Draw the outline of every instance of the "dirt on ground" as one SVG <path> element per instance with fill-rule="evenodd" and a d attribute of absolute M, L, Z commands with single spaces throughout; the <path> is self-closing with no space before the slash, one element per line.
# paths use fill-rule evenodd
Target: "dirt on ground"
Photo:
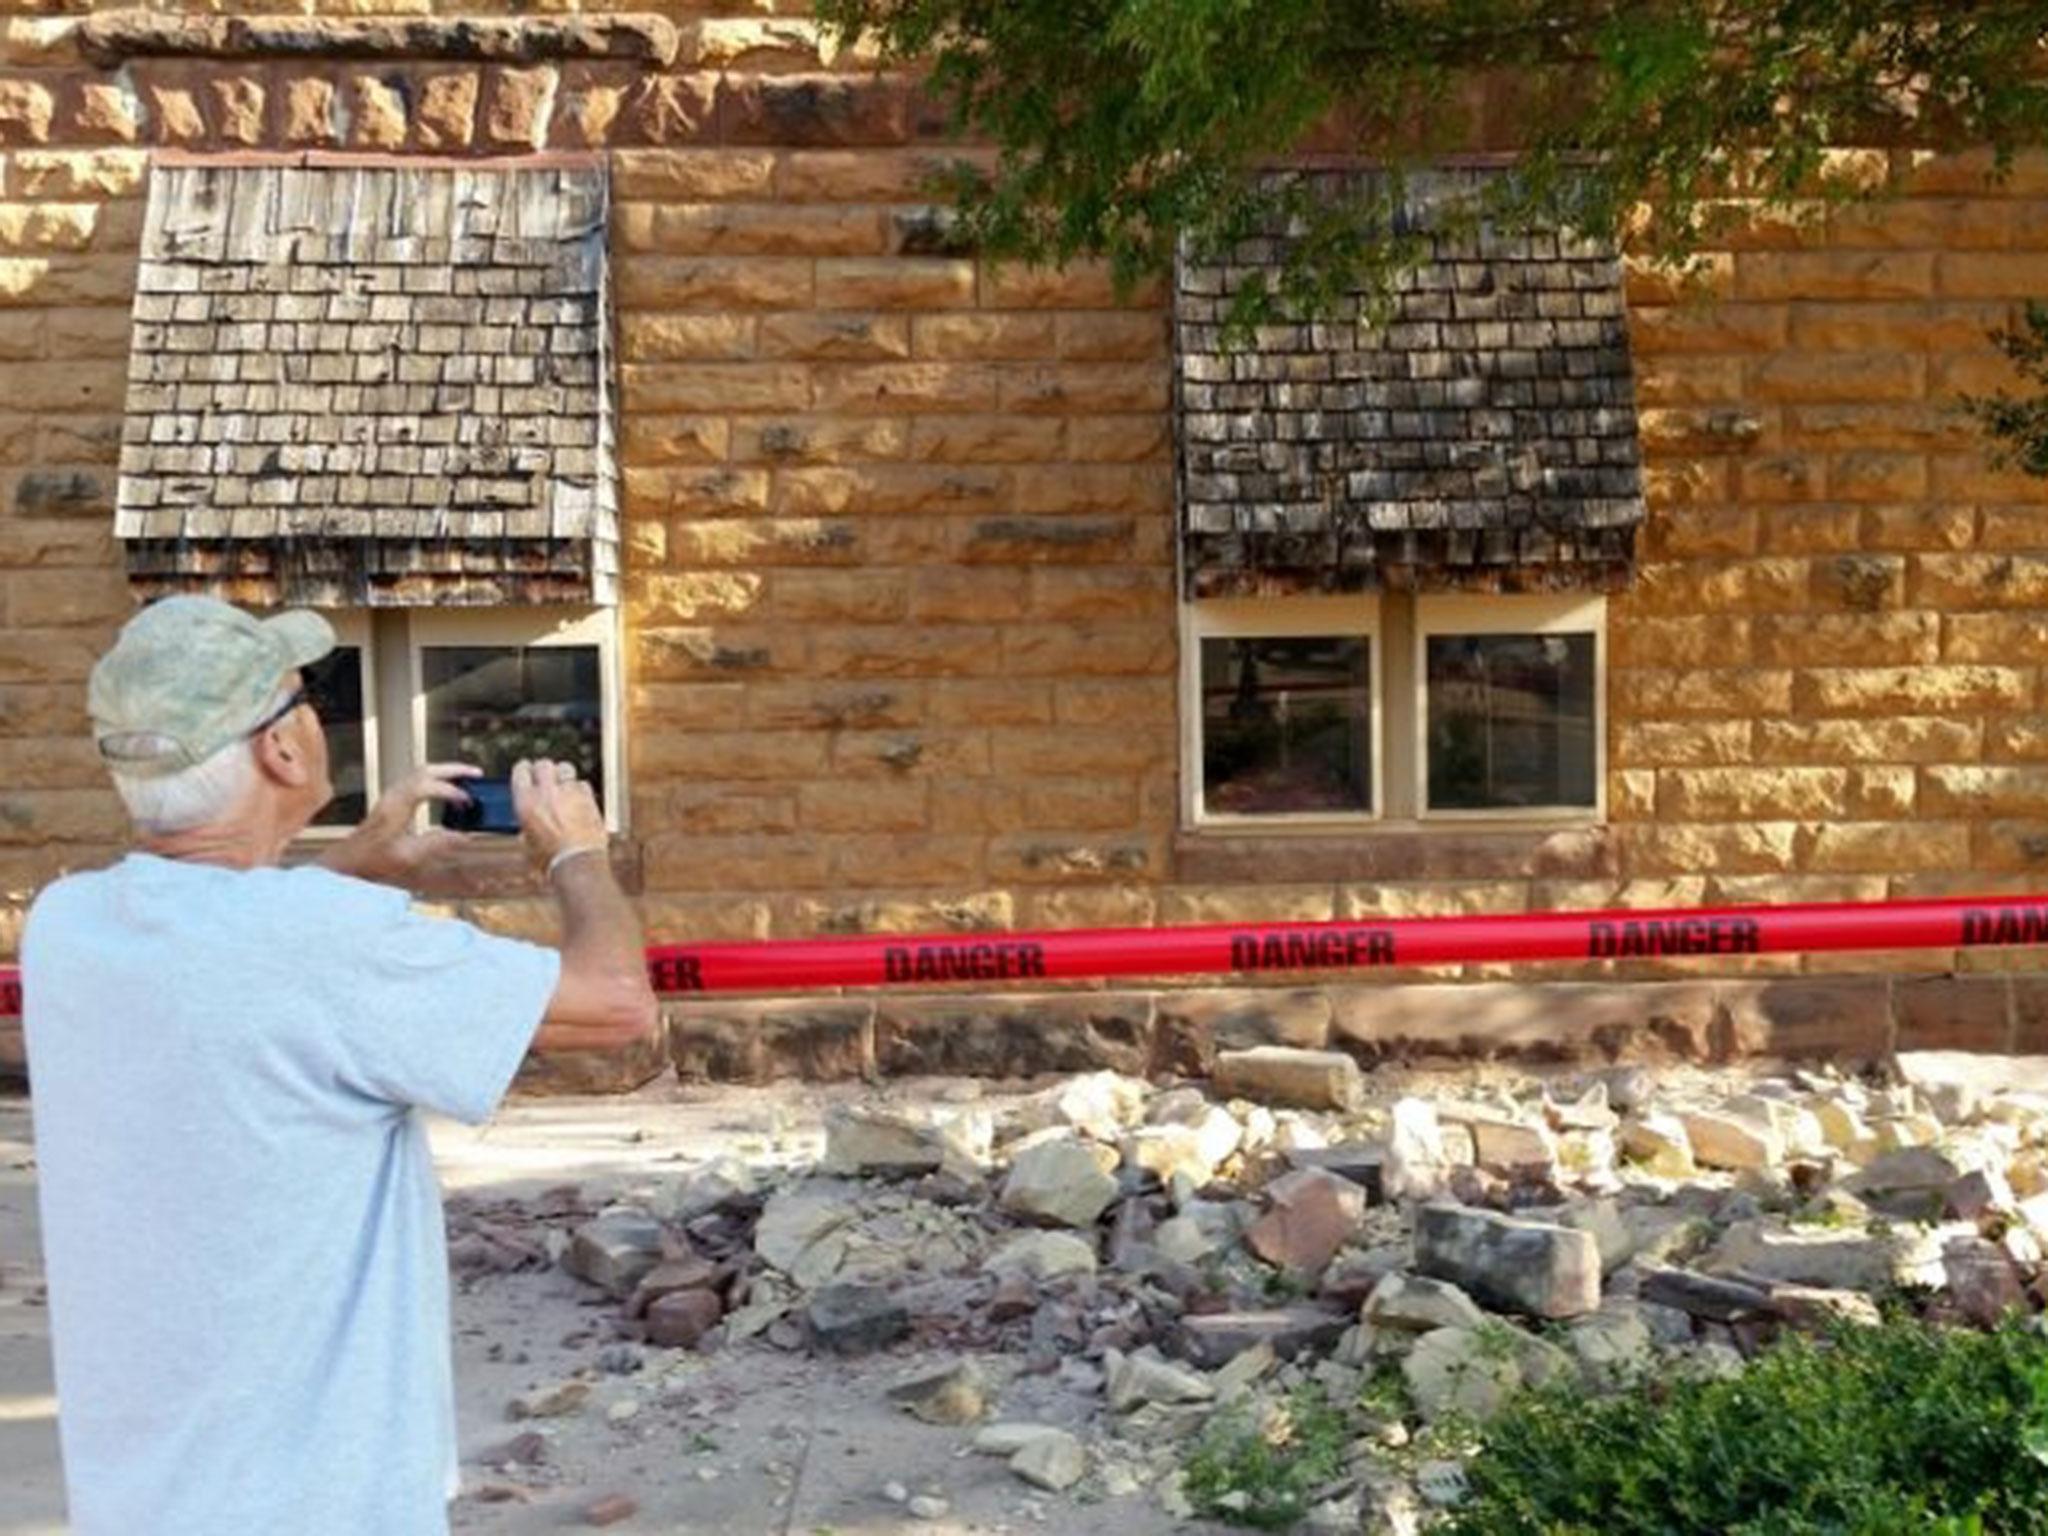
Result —
<path fill-rule="evenodd" d="M 1001 1458 L 971 1452 L 975 1428 L 922 1424 L 886 1397 L 889 1386 L 960 1354 L 903 1347 L 849 1360 L 747 1344 L 708 1353 L 626 1347 L 608 1358 L 618 1304 L 555 1265 L 460 1280 L 454 1299 L 454 1344 L 465 1495 L 452 1509 L 454 1530 L 479 1536 L 520 1536 L 587 1528 L 590 1511 L 607 1497 L 631 1499 L 637 1512 L 604 1529 L 669 1536 L 879 1536 L 883 1533 L 1117 1532 L 1117 1536 L 1221 1529 L 1170 1515 L 1138 1492 L 1088 1503 L 1021 1484 Z M 623 1098 L 513 1102 L 481 1130 L 437 1123 L 433 1135 L 444 1188 L 452 1202 L 538 1201 L 547 1191 L 573 1183 L 588 1204 L 728 1155 L 756 1164 L 802 1163 L 818 1155 L 827 1105 L 865 1097 L 865 1090 L 688 1088 L 669 1082 Z M 36 1223 L 30 1104 L 24 1096 L 0 1100 L 0 1490 L 0 1536 L 54 1536 L 66 1530 Z M 1021 1375 L 1015 1360 L 988 1356 L 978 1362 L 990 1386 L 991 1418 L 1080 1425 L 1099 1399 L 1057 1376 Z M 594 1391 L 575 1415 L 526 1421 L 507 1418 L 514 1397 L 595 1371 Z M 545 1441 L 538 1465 L 498 1458 L 526 1431 Z M 958 1086 L 935 1082 L 891 1093 L 894 1102 L 939 1101 Z M 606 1358 L 640 1368 L 618 1375 L 596 1364 Z"/>

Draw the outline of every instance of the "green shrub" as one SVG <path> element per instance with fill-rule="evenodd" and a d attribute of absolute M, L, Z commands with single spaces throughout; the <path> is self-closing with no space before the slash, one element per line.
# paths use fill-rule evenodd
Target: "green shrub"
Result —
<path fill-rule="evenodd" d="M 1281 1409 L 1261 1416 L 1251 1407 L 1219 1413 L 1210 1422 L 1184 1465 L 1183 1489 L 1197 1513 L 1261 1529 L 1285 1529 L 1306 1514 L 1319 1490 L 1343 1473 L 1350 1432 L 1347 1417 L 1318 1390 L 1306 1389 L 1294 1393 Z"/>
<path fill-rule="evenodd" d="M 1611 1398 L 1591 1399 L 1575 1388 L 1547 1388 L 1522 1394 L 1486 1429 L 1469 1468 L 1471 1495 L 1441 1529 L 1445 1536 L 1858 1536 L 2021 1536 L 2048 1532 L 2048 1341 L 2020 1324 L 1987 1334 L 1900 1320 L 1875 1328 L 1846 1328 L 1820 1340 L 1788 1339 L 1732 1378 L 1663 1373 Z"/>

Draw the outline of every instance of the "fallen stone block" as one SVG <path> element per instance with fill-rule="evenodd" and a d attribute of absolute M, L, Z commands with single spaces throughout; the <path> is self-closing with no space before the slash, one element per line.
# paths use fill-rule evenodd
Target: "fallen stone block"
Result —
<path fill-rule="evenodd" d="M 571 1416 L 579 1411 L 589 1399 L 592 1388 L 589 1382 L 571 1379 L 535 1389 L 516 1397 L 508 1406 L 508 1417 L 514 1420 Z"/>
<path fill-rule="evenodd" d="M 603 1214 L 577 1229 L 563 1258 L 564 1269 L 622 1299 L 629 1295 L 638 1281 L 662 1262 L 662 1224 L 644 1213 L 619 1211 Z"/>
<path fill-rule="evenodd" d="M 1424 1333 L 1401 1362 L 1401 1371 L 1410 1395 L 1423 1418 L 1432 1422 L 1452 1412 L 1481 1424 L 1493 1418 L 1524 1381 L 1514 1354 L 1477 1328 L 1447 1327 Z"/>
<path fill-rule="evenodd" d="M 1677 1115 L 1685 1130 L 1694 1159 L 1702 1166 L 1737 1171 L 1766 1168 L 1784 1160 L 1783 1142 L 1768 1121 L 1719 1112 L 1687 1109 Z"/>
<path fill-rule="evenodd" d="M 719 1267 L 700 1255 L 690 1254 L 682 1257 L 663 1260 L 637 1282 L 627 1302 L 625 1313 L 628 1318 L 642 1318 L 654 1302 L 672 1292 L 714 1289 L 719 1279 Z"/>
<path fill-rule="evenodd" d="M 1724 1233 L 1704 1266 L 1714 1272 L 1739 1273 L 1749 1279 L 1870 1292 L 1884 1291 L 1900 1285 L 1938 1286 L 1942 1281 L 1941 1243 L 1946 1236 L 1962 1235 L 1951 1229 L 1896 1228 L 1877 1233 L 1829 1230 L 1783 1230 L 1759 1220 L 1737 1222 Z"/>
<path fill-rule="evenodd" d="M 812 1348 L 841 1355 L 857 1355 L 884 1348 L 909 1334 L 911 1324 L 908 1310 L 882 1286 L 841 1283 L 826 1286 L 811 1297 L 804 1312 L 807 1332 Z"/>
<path fill-rule="evenodd" d="M 973 1361 L 961 1361 L 923 1374 L 888 1388 L 888 1398 L 923 1422 L 943 1425 L 963 1425 L 978 1422 L 986 1412 L 986 1387 L 980 1372 Z"/>
<path fill-rule="evenodd" d="M 1557 1144 L 1547 1128 L 1527 1122 L 1489 1117 L 1474 1117 L 1465 1122 L 1473 1138 L 1477 1165 L 1490 1171 L 1506 1174 L 1535 1170 L 1547 1174 L 1556 1167 L 1558 1156 Z"/>
<path fill-rule="evenodd" d="M 1076 1485 L 1087 1472 L 1087 1455 L 1080 1442 L 1072 1434 L 1053 1428 L 1028 1441 L 1011 1456 L 1008 1464 L 1011 1471 L 1022 1480 L 1047 1491 L 1062 1492 Z"/>
<path fill-rule="evenodd" d="M 904 1179 L 942 1170 L 972 1179 L 988 1161 L 993 1132 L 992 1117 L 983 1105 L 914 1108 L 879 1105 L 840 1105 L 828 1109 L 825 1120 L 826 1143 L 819 1167 L 826 1174 Z"/>
<path fill-rule="evenodd" d="M 1765 1288 L 1739 1281 L 1677 1268 L 1656 1268 L 1644 1273 L 1638 1293 L 1643 1301 L 1677 1309 L 1691 1316 L 1726 1325 L 1769 1317 L 1775 1312 L 1770 1293 Z"/>
<path fill-rule="evenodd" d="M 846 1255 L 847 1239 L 844 1230 L 856 1212 L 844 1193 L 796 1188 L 780 1192 L 768 1202 L 754 1231 L 754 1249 L 766 1262 L 806 1288 L 824 1283 L 836 1275 Z"/>
<path fill-rule="evenodd" d="M 1548 1223 L 1523 1220 L 1459 1206 L 1432 1203 L 1418 1211 L 1414 1235 L 1415 1268 L 1424 1274 L 1455 1283 L 1484 1305 L 1546 1318 L 1566 1318 L 1595 1310 L 1600 1300 L 1601 1263 L 1598 1245 L 1590 1233 Z"/>
<path fill-rule="evenodd" d="M 1897 1148 L 1880 1154 L 1843 1183 L 1843 1187 L 1872 1209 L 1906 1221 L 1939 1220 L 1947 1191 L 1970 1170 L 1958 1157 L 1937 1147 L 1917 1145 Z"/>
<path fill-rule="evenodd" d="M 1876 1303 L 1869 1297 L 1854 1291 L 1790 1285 L 1773 1285 L 1769 1293 L 1771 1305 L 1789 1326 L 1816 1331 L 1844 1322 L 1873 1327 L 1882 1324 L 1882 1315 Z"/>
<path fill-rule="evenodd" d="M 1445 1188 L 1451 1166 L 1441 1126 L 1434 1107 L 1424 1099 L 1406 1098 L 1397 1101 L 1390 1110 L 1388 1137 L 1382 1162 L 1383 1194 L 1388 1201 L 1435 1199 Z"/>
<path fill-rule="evenodd" d="M 1999 1244 L 1977 1236 L 1953 1237 L 1942 1246 L 1941 1263 L 1949 1300 L 1961 1315 L 1979 1327 L 1993 1328 L 2009 1314 L 2027 1311 L 2026 1291 L 2017 1268 Z"/>
<path fill-rule="evenodd" d="M 1149 1348 L 1127 1355 L 1115 1350 L 1105 1351 L 1105 1394 L 1110 1407 L 1116 1412 L 1128 1412 L 1147 1404 L 1175 1405 L 1210 1401 L 1215 1396 L 1213 1384 L 1200 1374 L 1166 1360 Z"/>
<path fill-rule="evenodd" d="M 1446 1327 L 1477 1328 L 1486 1321 L 1487 1314 L 1461 1289 L 1450 1282 L 1420 1275 L 1394 1273 L 1382 1278 L 1360 1308 L 1360 1320 L 1378 1329 L 1389 1329 L 1420 1333 Z"/>
<path fill-rule="evenodd" d="M 721 1321 L 724 1309 L 717 1295 L 709 1290 L 691 1289 L 668 1292 L 655 1299 L 647 1309 L 645 1320 L 648 1341 L 662 1347 L 693 1348 Z"/>
<path fill-rule="evenodd" d="M 1119 1155 L 1114 1150 L 1067 1137 L 1039 1142 L 1017 1153 L 998 1201 L 1005 1212 L 1074 1227 L 1091 1227 L 1119 1193 L 1113 1173 Z"/>
<path fill-rule="evenodd" d="M 1349 1110 L 1356 1107 L 1363 1094 L 1363 1078 L 1356 1061 L 1343 1053 L 1268 1046 L 1218 1054 L 1214 1070 L 1215 1090 L 1222 1096 L 1308 1109 Z"/>
<path fill-rule="evenodd" d="M 1154 1176 L 1160 1184 L 1170 1186 L 1176 1177 L 1184 1177 L 1197 1188 L 1207 1184 L 1215 1175 L 1215 1162 L 1207 1154 L 1202 1133 L 1194 1127 L 1179 1125 L 1148 1125 L 1129 1132 L 1121 1140 L 1123 1166 Z"/>
<path fill-rule="evenodd" d="M 1328 1307 L 1305 1304 L 1283 1308 L 1188 1315 L 1181 1320 L 1178 1330 L 1179 1351 L 1191 1362 L 1209 1371 L 1226 1365 L 1247 1351 L 1264 1345 L 1280 1358 L 1291 1358 L 1305 1350 L 1319 1350 L 1334 1346 L 1352 1320 L 1350 1314 Z"/>
<path fill-rule="evenodd" d="M 1691 1143 L 1684 1122 L 1675 1116 L 1656 1112 L 1647 1112 L 1623 1124 L 1619 1141 L 1624 1153 L 1647 1172 L 1662 1178 L 1681 1179 L 1693 1177 L 1697 1170 Z"/>
<path fill-rule="evenodd" d="M 985 1261 L 985 1269 L 1001 1278 L 1014 1273 L 1041 1283 L 1074 1275 L 1093 1275 L 1099 1267 L 1096 1252 L 1091 1243 L 1071 1233 L 1047 1231 L 1019 1234 Z"/>
<path fill-rule="evenodd" d="M 1368 1203 L 1375 1205 L 1384 1203 L 1386 1196 L 1384 1179 L 1386 1150 L 1381 1144 L 1353 1142 L 1330 1146 L 1290 1148 L 1285 1154 L 1290 1167 L 1296 1169 L 1316 1168 L 1336 1175 L 1358 1185 L 1366 1191 Z"/>
<path fill-rule="evenodd" d="M 1246 1245 L 1263 1260 L 1292 1273 L 1312 1277 L 1319 1275 L 1341 1248 L 1359 1231 L 1364 1219 L 1366 1200 L 1364 1189 L 1336 1175 L 1316 1168 L 1289 1173 L 1266 1187 L 1271 1207 L 1245 1234 Z"/>
<path fill-rule="evenodd" d="M 1995 1168 L 1972 1170 L 1948 1186 L 1943 1192 L 1941 1214 L 1944 1218 L 1975 1221 L 1990 1213 L 2015 1210 L 2019 1202 L 2004 1174 Z"/>
<path fill-rule="evenodd" d="M 1588 1382 L 1599 1389 L 1615 1388 L 1638 1378 L 1653 1364 L 1654 1352 L 1650 1326 L 1632 1302 L 1610 1300 L 1594 1313 L 1574 1320 L 1567 1329 L 1568 1344 Z"/>

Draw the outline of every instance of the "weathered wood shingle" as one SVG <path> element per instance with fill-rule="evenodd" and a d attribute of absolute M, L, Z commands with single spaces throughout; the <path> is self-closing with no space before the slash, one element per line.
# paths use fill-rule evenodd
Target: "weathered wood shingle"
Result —
<path fill-rule="evenodd" d="M 1318 321 L 1260 326 L 1246 344 L 1227 345 L 1222 321 L 1239 286 L 1284 262 L 1283 236 L 1244 240 L 1220 262 L 1181 261 L 1176 284 L 1178 446 L 1183 567 L 1190 596 L 1391 588 L 1497 590 L 1614 586 L 1626 579 L 1644 506 L 1622 278 L 1613 249 L 1567 233 L 1505 238 L 1487 232 L 1429 235 L 1432 200 L 1457 191 L 1476 173 L 1444 174 L 1417 180 L 1409 214 L 1431 242 L 1430 257 L 1401 280 L 1379 324 L 1355 296 Z"/>
<path fill-rule="evenodd" d="M 134 581 L 148 591 L 211 589 L 247 602 L 388 605 L 614 601 L 618 567 L 610 357 L 605 308 L 607 187 L 601 167 L 455 168 L 170 165 L 153 172 L 137 287 L 116 519 Z"/>

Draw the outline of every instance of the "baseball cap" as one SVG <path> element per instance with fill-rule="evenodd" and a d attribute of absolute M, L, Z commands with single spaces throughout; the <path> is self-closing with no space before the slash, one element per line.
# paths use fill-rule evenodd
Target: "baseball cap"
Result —
<path fill-rule="evenodd" d="M 93 667 L 88 686 L 88 708 L 103 761 L 122 776 L 149 779 L 198 765 L 257 726 L 286 674 L 328 654 L 336 643 L 328 620 L 309 610 L 292 610 L 262 620 L 216 598 L 174 595 L 152 603 L 127 622 L 113 647 Z"/>

